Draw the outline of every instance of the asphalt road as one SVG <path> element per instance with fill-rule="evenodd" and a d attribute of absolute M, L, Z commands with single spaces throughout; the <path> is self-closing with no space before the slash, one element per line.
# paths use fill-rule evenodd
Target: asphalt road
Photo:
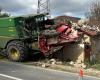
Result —
<path fill-rule="evenodd" d="M 48 69 L 50 70 L 47 69 L 39 68 L 32 66 L 28 66 L 20 63 L 16 63 L 5 61 L 0 61 L 0 80 L 80 80 L 79 77 L 79 75 L 77 74 L 70 73 L 59 71 L 52 70 Z M 92 77 L 86 76 L 85 75 L 83 80 L 100 80 L 99 78 Z"/>

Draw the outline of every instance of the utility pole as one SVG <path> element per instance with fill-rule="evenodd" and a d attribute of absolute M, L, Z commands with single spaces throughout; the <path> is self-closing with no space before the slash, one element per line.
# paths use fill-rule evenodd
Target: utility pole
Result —
<path fill-rule="evenodd" d="M 50 0 L 38 0 L 38 3 L 37 14 L 43 14 L 41 13 L 45 14 L 48 14 L 48 17 L 50 17 Z"/>
<path fill-rule="evenodd" d="M 1 16 L 2 9 L 1 5 L 0 8 L 0 14 Z"/>

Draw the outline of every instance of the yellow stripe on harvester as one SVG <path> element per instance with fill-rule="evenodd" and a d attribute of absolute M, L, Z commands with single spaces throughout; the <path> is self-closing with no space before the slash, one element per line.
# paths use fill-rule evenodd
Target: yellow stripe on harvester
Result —
<path fill-rule="evenodd" d="M 0 38 L 14 38 L 14 37 L 2 36 L 0 36 Z"/>
<path fill-rule="evenodd" d="M 9 30 L 9 32 L 13 32 L 15 30 Z"/>

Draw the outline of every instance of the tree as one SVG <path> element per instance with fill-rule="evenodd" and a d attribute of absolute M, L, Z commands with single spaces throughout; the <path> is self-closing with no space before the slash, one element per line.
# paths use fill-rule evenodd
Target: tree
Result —
<path fill-rule="evenodd" d="M 9 17 L 9 14 L 5 13 L 1 14 L 0 13 L 0 18 L 5 17 Z"/>
<path fill-rule="evenodd" d="M 0 6 L 0 18 L 5 17 L 9 17 L 9 14 L 5 12 L 3 14 L 2 12 L 2 8 Z"/>
<path fill-rule="evenodd" d="M 97 1 L 93 2 L 90 8 L 90 12 L 88 16 L 89 20 L 89 24 L 91 25 L 95 25 L 96 26 L 100 29 L 100 1 L 99 0 L 95 0 Z"/>

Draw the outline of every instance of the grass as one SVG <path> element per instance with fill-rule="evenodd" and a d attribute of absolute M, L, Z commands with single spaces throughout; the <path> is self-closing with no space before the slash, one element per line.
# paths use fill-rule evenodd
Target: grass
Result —
<path fill-rule="evenodd" d="M 4 59 L 4 57 L 0 55 L 0 59 Z"/>
<path fill-rule="evenodd" d="M 98 70 L 100 70 L 100 64 L 96 64 L 91 67 Z"/>

